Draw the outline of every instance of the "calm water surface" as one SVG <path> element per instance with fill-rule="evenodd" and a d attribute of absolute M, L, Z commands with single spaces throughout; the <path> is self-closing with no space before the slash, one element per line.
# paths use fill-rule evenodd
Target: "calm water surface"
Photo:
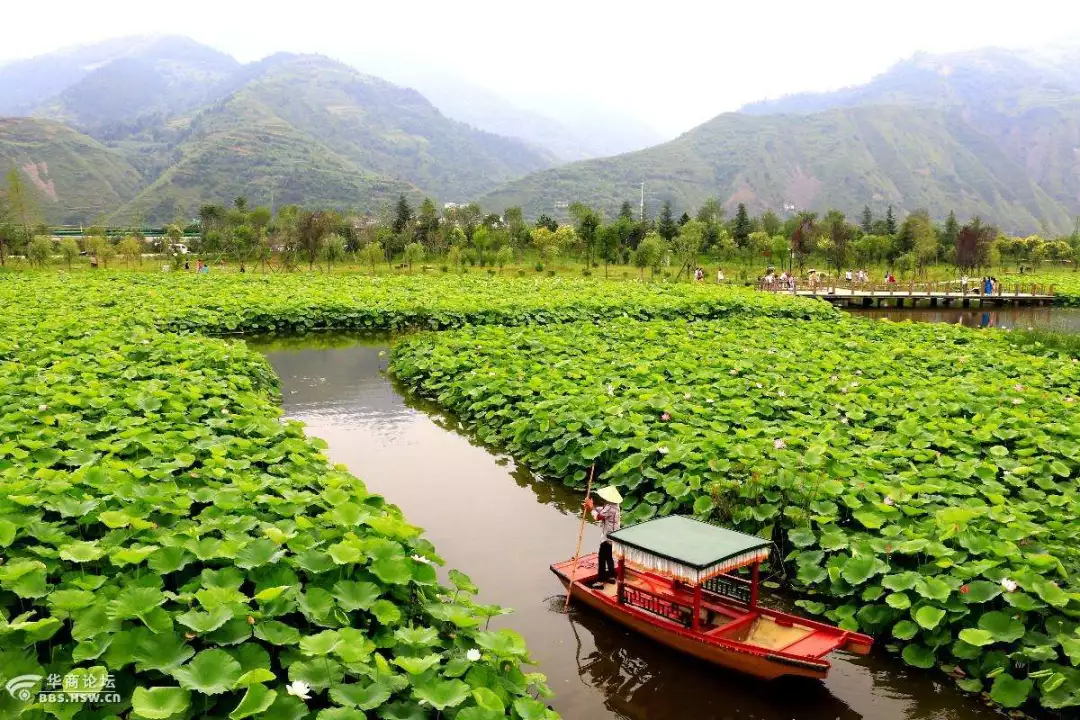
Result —
<path fill-rule="evenodd" d="M 555 484 L 540 482 L 507 457 L 472 442 L 451 419 L 431 407 L 406 400 L 384 376 L 387 342 L 311 336 L 282 345 L 252 343 L 264 353 L 281 378 L 285 414 L 307 422 L 309 434 L 327 440 L 332 461 L 345 464 L 371 488 L 401 507 L 412 523 L 422 526 L 449 565 L 468 573 L 482 588 L 480 600 L 514 608 L 514 613 L 500 622 L 523 633 L 535 659 L 557 694 L 551 704 L 568 720 L 620 718 L 643 720 L 799 719 L 832 720 L 862 718 L 957 719 L 994 717 L 990 711 L 954 690 L 940 675 L 910 671 L 893 657 L 834 656 L 834 669 L 824 683 L 795 678 L 763 683 L 719 669 L 660 647 L 585 609 L 562 614 L 563 590 L 547 565 L 573 556 L 582 495 Z M 596 527 L 589 525 L 584 546 L 591 551 L 600 541 Z"/>
<path fill-rule="evenodd" d="M 910 308 L 906 309 L 892 308 L 852 308 L 848 311 L 855 315 L 877 318 L 885 318 L 898 322 L 908 320 L 920 322 L 962 324 L 966 326 L 1017 329 L 1041 329 L 1080 334 L 1080 308 L 1068 307 L 1035 307 L 993 308 Z"/>

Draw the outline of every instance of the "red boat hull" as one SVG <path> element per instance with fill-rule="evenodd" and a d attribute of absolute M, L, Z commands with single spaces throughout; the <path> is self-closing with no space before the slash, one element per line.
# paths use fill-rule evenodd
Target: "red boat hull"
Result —
<path fill-rule="evenodd" d="M 595 554 L 579 558 L 576 575 L 572 560 L 552 565 L 551 569 L 567 588 L 574 573 L 573 602 L 585 604 L 635 631 L 664 645 L 714 664 L 766 680 L 791 675 L 824 679 L 832 665 L 823 657 L 837 648 L 863 654 L 869 651 L 872 641 L 870 637 L 765 608 L 753 608 L 712 598 L 711 606 L 720 620 L 699 629 L 693 629 L 660 614 L 616 600 L 609 585 L 608 592 L 592 589 L 587 585 L 596 577 L 597 559 Z M 664 579 L 642 575 L 649 588 L 648 594 L 662 602 L 685 604 L 688 598 L 687 593 L 674 585 L 663 586 Z M 761 623 L 788 633 L 790 637 L 769 639 L 770 647 L 743 642 L 734 638 Z"/>

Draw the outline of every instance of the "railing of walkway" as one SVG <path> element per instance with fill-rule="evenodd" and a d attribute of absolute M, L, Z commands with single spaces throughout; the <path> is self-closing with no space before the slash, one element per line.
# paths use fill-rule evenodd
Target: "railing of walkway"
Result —
<path fill-rule="evenodd" d="M 824 283 L 794 280 L 784 283 L 778 279 L 771 282 L 759 281 L 758 290 L 780 293 L 866 297 L 894 297 L 898 296 L 953 297 L 1031 297 L 1053 298 L 1055 286 L 1051 284 L 995 283 L 992 292 L 987 296 L 981 285 L 965 284 L 959 281 L 930 282 L 922 283 L 850 282 L 842 281 Z"/>

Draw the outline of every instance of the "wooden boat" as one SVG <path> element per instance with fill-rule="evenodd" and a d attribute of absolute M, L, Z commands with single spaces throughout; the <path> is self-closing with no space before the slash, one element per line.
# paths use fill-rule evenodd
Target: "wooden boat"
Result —
<path fill-rule="evenodd" d="M 717 665 L 765 679 L 789 675 L 825 678 L 831 666 L 825 656 L 838 649 L 866 655 L 872 646 L 871 637 L 761 606 L 759 600 L 759 566 L 769 556 L 769 541 L 681 516 L 669 516 L 626 527 L 610 535 L 618 574 L 615 581 L 593 589 L 599 567 L 596 553 L 552 565 L 551 569 L 576 600 L 654 640 Z M 749 566 L 749 580 L 730 574 Z"/>

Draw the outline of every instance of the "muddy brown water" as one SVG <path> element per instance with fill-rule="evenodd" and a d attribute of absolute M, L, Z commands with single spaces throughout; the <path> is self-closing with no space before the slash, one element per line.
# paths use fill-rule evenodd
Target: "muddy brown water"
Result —
<path fill-rule="evenodd" d="M 960 694 L 942 674 L 912 670 L 884 652 L 865 657 L 835 655 L 830 676 L 822 682 L 796 678 L 764 683 L 706 664 L 659 646 L 586 609 L 574 608 L 564 615 L 562 587 L 547 567 L 574 554 L 582 494 L 534 477 L 507 456 L 477 444 L 451 417 L 424 403 L 405 398 L 385 376 L 388 340 L 315 335 L 280 343 L 252 340 L 252 348 L 263 352 L 281 378 L 284 412 L 307 423 L 308 434 L 326 440 L 330 459 L 345 465 L 372 489 L 402 508 L 409 521 L 422 527 L 448 565 L 468 573 L 481 587 L 480 600 L 513 608 L 514 613 L 498 621 L 524 634 L 539 671 L 545 673 L 556 696 L 549 702 L 568 720 L 619 718 L 637 720 L 760 720 L 885 718 L 962 720 L 997 716 L 974 699 Z M 600 541 L 596 527 L 588 526 L 584 546 L 591 551 Z"/>

